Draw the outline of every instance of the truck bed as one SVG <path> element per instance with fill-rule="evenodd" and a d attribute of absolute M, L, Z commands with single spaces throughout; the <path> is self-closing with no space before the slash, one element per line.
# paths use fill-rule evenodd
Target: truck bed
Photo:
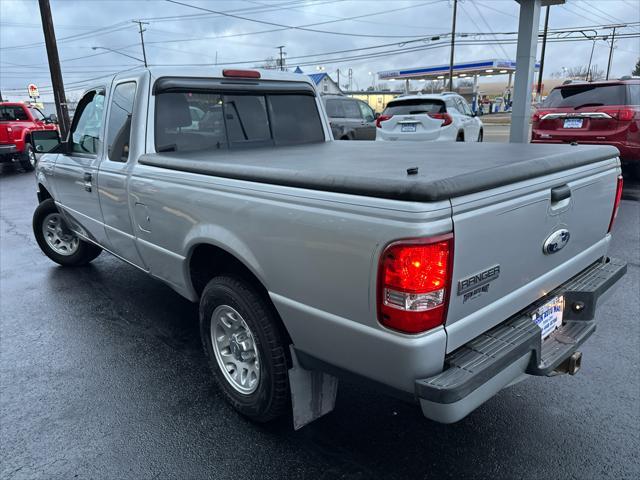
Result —
<path fill-rule="evenodd" d="M 351 142 L 343 141 L 295 146 L 210 152 L 181 152 L 143 155 L 139 160 L 141 164 L 214 176 L 294 187 L 407 201 L 437 201 L 469 194 L 560 171 L 609 159 L 618 156 L 618 149 L 608 146 L 595 146 L 536 144 L 375 142 Z M 407 169 L 418 167 L 417 174 L 408 174 Z"/>

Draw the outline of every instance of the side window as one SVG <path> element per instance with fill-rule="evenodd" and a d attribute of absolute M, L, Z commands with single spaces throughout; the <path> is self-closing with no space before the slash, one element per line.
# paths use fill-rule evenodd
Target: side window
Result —
<path fill-rule="evenodd" d="M 358 108 L 357 101 L 353 100 L 343 100 L 342 102 L 345 113 L 345 118 L 358 119 L 362 118 L 359 107 Z"/>
<path fill-rule="evenodd" d="M 44 115 L 39 109 L 35 108 L 30 108 L 30 111 L 35 120 L 39 121 L 43 121 L 45 117 Z"/>
<path fill-rule="evenodd" d="M 459 105 L 459 108 L 463 114 L 469 116 L 473 115 L 470 108 L 465 100 L 461 98 L 457 98 L 456 100 Z"/>
<path fill-rule="evenodd" d="M 128 161 L 132 117 L 136 87 L 136 82 L 119 83 L 113 91 L 107 127 L 107 144 L 108 158 L 113 161 L 124 162 Z"/>
<path fill-rule="evenodd" d="M 74 120 L 70 134 L 71 151 L 75 153 L 91 154 L 95 155 L 98 151 L 102 140 L 100 136 L 103 122 L 104 98 L 104 91 L 91 91 L 84 96 L 79 103 L 74 116 Z"/>
<path fill-rule="evenodd" d="M 628 92 L 629 92 L 627 104 L 632 105 L 640 105 L 640 84 L 627 84 Z"/>
<path fill-rule="evenodd" d="M 375 119 L 374 113 L 370 106 L 362 102 L 358 101 L 357 103 L 360 109 L 362 117 L 363 118 L 365 122 L 373 122 Z"/>
<path fill-rule="evenodd" d="M 327 115 L 331 118 L 344 118 L 345 114 L 342 105 L 342 101 L 337 99 L 328 99 L 326 102 L 326 109 Z"/>
<path fill-rule="evenodd" d="M 449 98 L 444 102 L 446 103 L 447 111 L 451 113 L 451 112 L 456 113 L 462 113 L 459 107 L 453 99 Z"/>

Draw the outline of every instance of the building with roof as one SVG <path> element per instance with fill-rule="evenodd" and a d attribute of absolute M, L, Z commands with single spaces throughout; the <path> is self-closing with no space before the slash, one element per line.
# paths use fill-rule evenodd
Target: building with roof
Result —
<path fill-rule="evenodd" d="M 343 93 L 337 83 L 325 72 L 309 74 L 306 75 L 313 80 L 318 90 L 322 94 L 341 94 Z M 300 67 L 296 67 L 294 73 L 304 74 Z"/>

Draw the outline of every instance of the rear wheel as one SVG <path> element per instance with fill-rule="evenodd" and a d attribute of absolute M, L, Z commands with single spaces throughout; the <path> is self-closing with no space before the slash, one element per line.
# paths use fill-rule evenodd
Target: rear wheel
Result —
<path fill-rule="evenodd" d="M 35 210 L 33 218 L 33 227 L 34 235 L 39 246 L 45 255 L 58 264 L 65 266 L 80 266 L 89 263 L 101 253 L 102 249 L 81 239 L 70 230 L 69 230 L 57 208 L 53 199 L 45 199 Z"/>
<path fill-rule="evenodd" d="M 459 132 L 456 138 L 456 142 L 464 142 L 464 134 L 463 132 Z"/>
<path fill-rule="evenodd" d="M 249 282 L 240 277 L 223 275 L 212 279 L 204 289 L 200 303 L 200 327 L 202 343 L 216 382 L 229 403 L 240 413 L 255 421 L 266 422 L 274 419 L 286 412 L 290 405 L 289 394 L 287 355 L 288 342 L 273 307 L 264 296 Z"/>
<path fill-rule="evenodd" d="M 32 145 L 26 142 L 24 151 L 19 158 L 19 162 L 22 168 L 26 171 L 33 171 L 35 167 L 37 161 L 35 152 Z"/>
<path fill-rule="evenodd" d="M 483 142 L 483 130 L 480 130 L 479 133 L 477 140 L 477 142 Z"/>

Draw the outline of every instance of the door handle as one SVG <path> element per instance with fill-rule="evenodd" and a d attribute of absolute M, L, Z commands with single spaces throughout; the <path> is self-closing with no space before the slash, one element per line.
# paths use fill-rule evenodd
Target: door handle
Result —
<path fill-rule="evenodd" d="M 569 186 L 565 184 L 561 186 L 555 187 L 551 189 L 551 202 L 556 203 L 563 200 L 571 197 L 571 191 Z"/>
<path fill-rule="evenodd" d="M 85 171 L 84 176 L 84 187 L 85 191 L 90 192 L 92 191 L 92 174 Z"/>

